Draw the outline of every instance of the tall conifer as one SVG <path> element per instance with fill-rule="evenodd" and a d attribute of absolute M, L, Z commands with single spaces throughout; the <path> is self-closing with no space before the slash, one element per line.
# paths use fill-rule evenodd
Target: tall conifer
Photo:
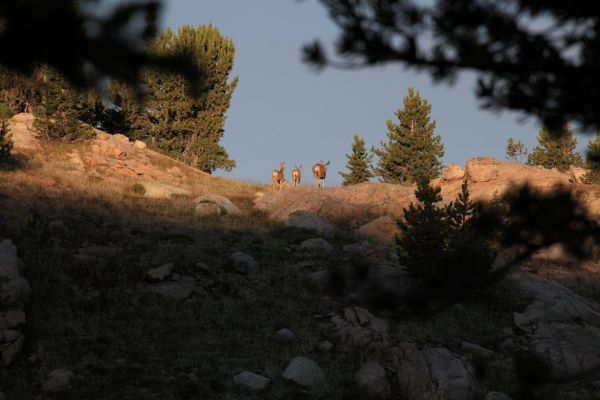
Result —
<path fill-rule="evenodd" d="M 407 95 L 403 101 L 403 109 L 398 110 L 395 114 L 398 119 L 397 125 L 392 120 L 387 121 L 388 143 L 381 143 L 381 147 L 372 149 L 379 159 L 375 172 L 380 176 L 384 182 L 395 183 L 411 183 L 423 180 L 427 181 L 438 176 L 443 166 L 440 160 L 444 153 L 444 148 L 439 135 L 434 135 L 436 124 L 431 118 L 431 106 L 429 102 L 421 97 L 419 93 L 410 87 Z"/>
<path fill-rule="evenodd" d="M 340 172 L 339 173 L 344 179 L 342 185 L 349 185 L 367 182 L 374 176 L 371 164 L 373 156 L 369 155 L 365 147 L 365 140 L 356 134 L 353 137 L 352 150 L 352 154 L 345 154 L 348 160 L 346 166 L 349 171 L 348 173 Z"/>
<path fill-rule="evenodd" d="M 581 163 L 582 159 L 581 154 L 575 151 L 577 143 L 577 139 L 573 137 L 572 129 L 566 124 L 560 132 L 551 132 L 544 128 L 540 129 L 538 136 L 539 145 L 535 147 L 528 157 L 528 164 L 533 165 L 539 165 L 549 169 L 556 168 L 561 171 L 566 171 L 571 165 Z"/>

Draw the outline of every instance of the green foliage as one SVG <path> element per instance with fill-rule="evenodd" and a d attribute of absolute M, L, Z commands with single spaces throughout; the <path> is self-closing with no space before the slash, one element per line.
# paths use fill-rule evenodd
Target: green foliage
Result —
<path fill-rule="evenodd" d="M 442 200 L 439 187 L 432 187 L 427 183 L 421 181 L 415 194 L 419 202 L 418 206 L 412 203 L 404 211 L 404 220 L 399 220 L 398 225 L 403 233 L 397 237 L 398 252 L 401 263 L 407 267 L 412 274 L 427 286 L 435 295 L 453 300 L 464 297 L 485 286 L 495 257 L 489 240 L 478 230 L 479 207 L 470 201 L 467 183 L 463 183 L 461 192 L 455 201 L 448 203 L 444 208 L 435 205 Z"/>
<path fill-rule="evenodd" d="M 587 183 L 600 184 L 600 132 L 597 132 L 595 138 L 589 142 L 587 147 L 588 155 L 587 172 L 584 178 Z"/>
<path fill-rule="evenodd" d="M 506 153 L 507 157 L 506 158 L 511 161 L 516 162 L 522 162 L 525 155 L 527 155 L 527 149 L 522 142 L 519 141 L 515 142 L 511 136 L 507 142 Z"/>
<path fill-rule="evenodd" d="M 349 173 L 339 172 L 339 173 L 344 179 L 341 185 L 349 185 L 367 182 L 374 176 L 371 164 L 373 156 L 368 154 L 365 147 L 365 140 L 356 134 L 353 137 L 352 150 L 352 154 L 346 154 L 348 161 L 345 167 L 350 171 Z"/>
<path fill-rule="evenodd" d="M 572 129 L 566 124 L 560 132 L 552 132 L 547 129 L 539 129 L 538 137 L 539 146 L 535 147 L 529 156 L 527 163 L 531 165 L 540 165 L 547 169 L 556 168 L 564 173 L 572 164 L 578 164 L 582 162 L 582 158 L 580 153 L 574 151 L 577 144 L 577 139 L 573 137 Z"/>
<path fill-rule="evenodd" d="M 11 135 L 6 120 L 1 120 L 0 123 L 0 161 L 7 159 L 10 155 L 11 150 L 13 146 L 13 143 L 11 139 Z"/>
<path fill-rule="evenodd" d="M 396 111 L 395 115 L 398 119 L 398 124 L 394 124 L 390 119 L 387 123 L 388 133 L 388 143 L 382 143 L 379 149 L 373 147 L 372 151 L 380 158 L 374 172 L 382 178 L 384 182 L 395 183 L 411 183 L 423 180 L 429 181 L 441 174 L 442 166 L 440 159 L 444 153 L 444 147 L 441 141 L 441 136 L 433 134 L 436 126 L 435 121 L 430 120 L 431 106 L 427 100 L 421 98 L 420 93 L 409 87 L 407 96 L 403 100 L 403 109 Z"/>
<path fill-rule="evenodd" d="M 34 125 L 41 135 L 47 139 L 71 141 L 89 139 L 92 135 L 92 130 L 80 121 L 79 108 L 79 99 L 77 94 L 72 87 L 70 87 L 61 75 L 55 71 L 49 68 L 43 68 L 41 72 L 41 84 L 42 101 L 39 107 L 35 110 L 36 118 Z"/>
<path fill-rule="evenodd" d="M 216 27 L 209 25 L 196 28 L 189 26 L 181 27 L 176 33 L 169 29 L 163 32 L 151 45 L 152 53 L 163 56 L 184 52 L 194 58 L 202 72 L 197 78 L 195 92 L 202 93 L 196 97 L 189 96 L 186 86 L 188 82 L 182 76 L 158 71 L 149 71 L 146 76 L 148 95 L 144 109 L 148 115 L 141 118 L 139 114 L 123 95 L 119 105 L 128 115 L 124 119 L 136 136 L 144 129 L 151 137 L 152 143 L 161 150 L 175 158 L 181 158 L 188 164 L 207 172 L 212 172 L 217 169 L 231 170 L 236 166 L 219 142 L 223 136 L 226 115 L 238 78 L 228 81 L 233 66 L 234 54 L 234 46 L 232 40 L 222 36 Z"/>
<path fill-rule="evenodd" d="M 141 183 L 136 183 L 132 185 L 130 189 L 132 193 L 138 195 L 142 196 L 146 194 L 146 190 L 145 186 Z"/>

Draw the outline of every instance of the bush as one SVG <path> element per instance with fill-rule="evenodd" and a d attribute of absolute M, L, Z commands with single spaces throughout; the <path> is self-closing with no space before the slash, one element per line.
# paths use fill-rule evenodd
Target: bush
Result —
<path fill-rule="evenodd" d="M 419 183 L 415 193 L 420 205 L 409 204 L 408 209 L 404 209 L 404 220 L 397 221 L 402 233 L 397 240 L 399 259 L 409 270 L 433 295 L 453 300 L 461 299 L 486 286 L 495 256 L 490 240 L 478 229 L 479 206 L 470 201 L 466 180 L 462 186 L 462 191 L 456 200 L 443 207 L 439 207 L 434 204 L 442 200 L 439 187 L 435 188 L 424 182 Z"/>
<path fill-rule="evenodd" d="M 10 153 L 13 147 L 13 143 L 11 139 L 11 135 L 6 120 L 2 120 L 0 123 L 0 162 L 10 157 Z"/>
<path fill-rule="evenodd" d="M 131 186 L 131 192 L 136 195 L 143 196 L 146 194 L 146 190 L 145 186 L 141 183 L 136 183 Z"/>

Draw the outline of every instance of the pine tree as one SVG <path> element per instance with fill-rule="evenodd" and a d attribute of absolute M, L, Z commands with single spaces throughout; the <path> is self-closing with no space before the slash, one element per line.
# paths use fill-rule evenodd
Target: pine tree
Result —
<path fill-rule="evenodd" d="M 519 141 L 515 142 L 513 138 L 511 137 L 508 139 L 506 151 L 507 159 L 514 162 L 522 162 L 523 157 L 527 155 L 527 149 L 522 142 Z"/>
<path fill-rule="evenodd" d="M 543 128 L 539 130 L 538 137 L 539 146 L 536 146 L 528 157 L 528 164 L 533 165 L 540 165 L 546 168 L 556 168 L 561 171 L 566 171 L 571 165 L 582 163 L 582 158 L 580 153 L 574 151 L 577 144 L 577 139 L 573 137 L 571 127 L 566 124 L 560 132 L 552 132 Z"/>
<path fill-rule="evenodd" d="M 10 155 L 11 149 L 12 151 L 13 144 L 7 122 L 6 120 L 1 120 L 0 123 L 0 161 L 6 160 Z"/>
<path fill-rule="evenodd" d="M 387 121 L 388 134 L 388 143 L 382 143 L 379 149 L 373 148 L 372 150 L 379 158 L 375 173 L 380 176 L 384 182 L 395 183 L 413 183 L 422 180 L 428 181 L 438 176 L 443 168 L 440 159 L 444 153 L 444 147 L 439 136 L 434 134 L 436 123 L 430 119 L 431 106 L 427 100 L 421 98 L 420 93 L 409 87 L 407 96 L 403 100 L 403 109 L 396 111 L 395 115 L 398 119 L 398 124 L 394 124 L 391 120 Z"/>
<path fill-rule="evenodd" d="M 188 82 L 181 76 L 160 71 L 150 71 L 145 79 L 149 94 L 145 107 L 148 114 L 147 118 L 142 118 L 143 123 L 149 120 L 149 126 L 146 130 L 156 147 L 170 155 L 206 172 L 212 172 L 217 169 L 231 170 L 235 165 L 219 142 L 223 136 L 226 113 L 238 81 L 237 77 L 229 81 L 229 76 L 233 67 L 234 47 L 232 40 L 222 36 L 216 27 L 209 25 L 196 28 L 189 26 L 184 26 L 176 33 L 169 29 L 163 32 L 151 45 L 153 53 L 160 56 L 176 54 L 179 50 L 190 54 L 196 59 L 203 73 L 197 80 L 199 97 L 189 97 L 186 86 Z"/>
<path fill-rule="evenodd" d="M 342 184 L 343 186 L 367 182 L 374 176 L 371 164 L 373 156 L 368 154 L 365 147 L 365 140 L 356 134 L 353 137 L 352 150 L 352 154 L 346 154 L 348 161 L 345 167 L 350 171 L 349 173 L 339 172 L 339 173 L 344 179 Z"/>
<path fill-rule="evenodd" d="M 595 138 L 589 142 L 587 147 L 588 155 L 587 172 L 583 179 L 588 183 L 600 184 L 600 132 L 597 132 Z"/>

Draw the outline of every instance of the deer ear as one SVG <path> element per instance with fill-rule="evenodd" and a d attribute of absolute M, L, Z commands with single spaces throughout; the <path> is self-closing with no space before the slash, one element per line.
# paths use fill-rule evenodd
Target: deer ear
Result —
<path fill-rule="evenodd" d="M 329 165 L 330 163 L 330 161 L 329 161 L 324 165 Z"/>

